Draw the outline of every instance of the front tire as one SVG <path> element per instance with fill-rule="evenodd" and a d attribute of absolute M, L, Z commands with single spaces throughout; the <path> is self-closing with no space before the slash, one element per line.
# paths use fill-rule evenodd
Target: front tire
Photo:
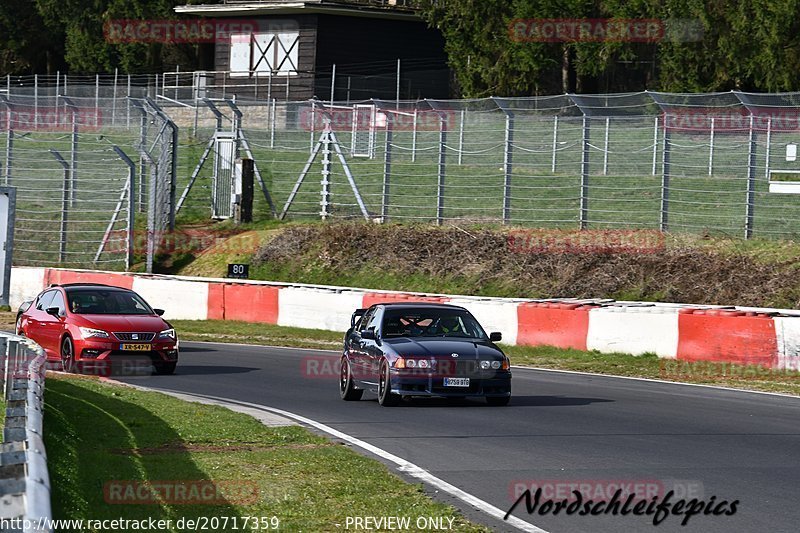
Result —
<path fill-rule="evenodd" d="M 381 406 L 389 407 L 398 405 L 401 399 L 400 395 L 391 392 L 391 388 L 390 375 L 388 363 L 384 361 L 381 368 L 378 391 L 378 401 Z"/>
<path fill-rule="evenodd" d="M 350 370 L 349 361 L 343 357 L 341 361 L 340 372 L 340 396 L 342 400 L 349 401 L 356 401 L 361 399 L 364 391 L 360 389 L 355 388 Z"/>
<path fill-rule="evenodd" d="M 19 315 L 16 320 L 15 327 L 15 334 L 19 336 L 25 336 L 24 332 L 22 328 L 22 315 Z"/>
<path fill-rule="evenodd" d="M 66 337 L 62 340 L 61 351 L 61 355 L 62 371 L 69 373 L 74 373 L 76 370 L 76 366 L 74 350 L 74 345 L 70 337 Z"/>

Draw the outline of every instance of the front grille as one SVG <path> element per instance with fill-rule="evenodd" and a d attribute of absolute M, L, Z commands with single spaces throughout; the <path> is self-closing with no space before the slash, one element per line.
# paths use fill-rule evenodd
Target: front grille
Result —
<path fill-rule="evenodd" d="M 152 341 L 155 336 L 155 333 L 149 332 L 115 332 L 114 334 L 119 340 L 124 341 L 149 342 Z"/>

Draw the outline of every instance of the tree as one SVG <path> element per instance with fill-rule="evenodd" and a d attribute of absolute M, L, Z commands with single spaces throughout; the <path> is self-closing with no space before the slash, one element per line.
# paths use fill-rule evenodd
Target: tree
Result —
<path fill-rule="evenodd" d="M 57 26 L 47 26 L 36 9 L 31 9 L 30 0 L 3 0 L 0 4 L 0 72 L 4 74 L 22 74 L 40 72 L 51 74 L 65 67 L 63 60 L 64 49 L 63 44 L 64 35 Z"/>
<path fill-rule="evenodd" d="M 188 3 L 181 0 L 36 0 L 36 7 L 47 25 L 64 27 L 65 40 L 65 59 L 72 71 L 91 73 L 109 71 L 119 68 L 127 72 L 149 72 L 161 70 L 166 65 L 181 64 L 191 69 L 196 61 L 197 45 L 189 44 L 135 43 L 117 43 L 108 41 L 104 33 L 104 25 L 112 20 L 123 19 L 148 19 L 159 20 L 176 18 L 173 7 Z"/>

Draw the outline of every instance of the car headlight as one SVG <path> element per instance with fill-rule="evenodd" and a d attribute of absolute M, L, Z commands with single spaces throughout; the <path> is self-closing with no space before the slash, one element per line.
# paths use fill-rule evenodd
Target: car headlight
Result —
<path fill-rule="evenodd" d="M 496 360 L 491 362 L 491 368 L 496 370 L 501 368 L 501 361 L 498 361 Z"/>
<path fill-rule="evenodd" d="M 166 330 L 161 331 L 158 335 L 158 339 L 166 339 L 175 340 L 176 336 L 175 329 L 171 328 Z"/>
<path fill-rule="evenodd" d="M 480 361 L 480 367 L 481 369 L 486 370 L 490 368 L 491 362 L 487 360 L 484 360 Z"/>
<path fill-rule="evenodd" d="M 79 327 L 79 329 L 83 338 L 109 338 L 110 334 L 102 330 L 91 328 L 83 327 Z"/>

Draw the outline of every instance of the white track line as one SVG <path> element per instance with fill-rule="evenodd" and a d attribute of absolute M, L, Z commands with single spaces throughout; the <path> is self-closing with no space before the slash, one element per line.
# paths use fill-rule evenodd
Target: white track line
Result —
<path fill-rule="evenodd" d="M 519 518 L 512 516 L 504 520 L 506 512 L 482 500 L 435 476 L 428 471 L 413 463 L 364 441 L 309 418 L 284 410 L 247 402 L 206 395 L 193 394 L 165 389 L 157 389 L 136 385 L 134 387 L 186 398 L 191 396 L 200 399 L 214 400 L 216 403 L 244 406 L 282 416 L 315 428 L 334 437 L 349 443 L 397 465 L 398 470 L 460 500 L 465 503 L 490 516 L 506 523 L 521 531 L 532 533 L 547 533 L 546 531 L 531 524 Z M 116 380 L 107 380 L 114 383 Z"/>

